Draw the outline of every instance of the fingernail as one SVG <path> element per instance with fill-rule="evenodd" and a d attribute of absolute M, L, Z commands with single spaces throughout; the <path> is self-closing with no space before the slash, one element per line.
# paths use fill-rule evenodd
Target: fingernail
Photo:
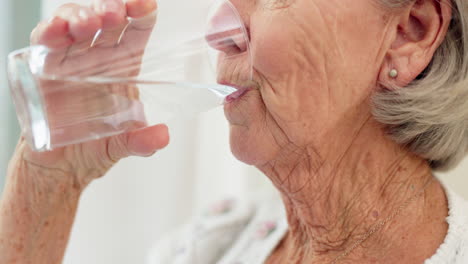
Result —
<path fill-rule="evenodd" d="M 68 30 L 68 26 L 67 21 L 60 17 L 56 16 L 51 18 L 46 22 L 50 25 L 54 25 L 52 26 L 56 28 L 56 29 L 62 31 L 60 32 L 64 32 Z"/>
<path fill-rule="evenodd" d="M 90 18 L 90 14 L 87 9 L 80 9 L 80 12 L 79 10 L 78 15 L 79 19 L 84 20 L 88 20 Z"/>
<path fill-rule="evenodd" d="M 57 16 L 53 16 L 55 17 L 51 17 L 47 22 L 50 24 L 51 24 L 57 20 Z"/>
<path fill-rule="evenodd" d="M 148 155 L 144 156 L 146 157 L 150 157 L 157 153 L 158 151 L 157 150 L 153 152 Z"/>
<path fill-rule="evenodd" d="M 146 153 L 140 152 L 142 153 L 136 152 L 132 152 L 131 155 L 143 157 L 150 157 L 154 155 L 154 154 L 158 152 L 158 150 L 156 150 L 150 153 Z"/>
<path fill-rule="evenodd" d="M 100 7 L 101 14 L 102 13 L 115 13 L 119 12 L 119 6 L 116 2 L 112 1 L 107 1 L 103 3 L 102 3 Z"/>

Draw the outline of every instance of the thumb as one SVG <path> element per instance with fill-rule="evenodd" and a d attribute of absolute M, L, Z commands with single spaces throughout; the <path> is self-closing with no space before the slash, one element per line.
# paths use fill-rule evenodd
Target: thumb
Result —
<path fill-rule="evenodd" d="M 113 137 L 109 140 L 108 147 L 108 153 L 111 160 L 116 161 L 129 156 L 149 156 L 153 154 L 157 151 L 167 146 L 169 142 L 169 137 L 168 126 L 161 124 Z"/>

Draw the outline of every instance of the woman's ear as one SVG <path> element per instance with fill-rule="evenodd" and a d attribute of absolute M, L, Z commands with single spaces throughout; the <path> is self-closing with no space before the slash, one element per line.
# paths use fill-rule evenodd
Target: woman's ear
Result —
<path fill-rule="evenodd" d="M 402 87 L 407 85 L 417 78 L 430 63 L 436 50 L 443 41 L 447 33 L 450 23 L 452 15 L 452 6 L 450 0 L 417 0 L 395 16 L 397 17 L 394 31 L 395 35 L 384 60 L 380 74 L 379 79 L 382 84 L 387 87 L 395 86 Z"/>

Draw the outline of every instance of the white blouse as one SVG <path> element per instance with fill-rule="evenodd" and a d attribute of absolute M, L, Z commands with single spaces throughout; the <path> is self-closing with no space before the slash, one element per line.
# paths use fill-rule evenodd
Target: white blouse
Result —
<path fill-rule="evenodd" d="M 285 235 L 288 228 L 284 208 L 279 197 L 276 193 L 263 200 L 249 203 L 233 200 L 225 200 L 218 203 L 202 214 L 197 217 L 189 224 L 160 241 L 151 251 L 148 258 L 148 264 L 261 264 L 265 261 Z M 433 256 L 426 260 L 423 264 L 468 264 L 468 202 L 464 200 L 449 188 L 445 187 L 446 195 L 448 200 L 449 214 L 446 220 L 448 224 L 448 232 L 444 241 Z"/>

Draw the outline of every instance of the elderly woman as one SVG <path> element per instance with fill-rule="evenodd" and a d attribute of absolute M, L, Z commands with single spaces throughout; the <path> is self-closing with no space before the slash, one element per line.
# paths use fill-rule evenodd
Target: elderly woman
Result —
<path fill-rule="evenodd" d="M 235 67 L 223 77 L 242 91 L 242 95 L 228 98 L 224 111 L 230 124 L 232 153 L 240 160 L 256 167 L 266 175 L 281 194 L 281 205 L 272 199 L 252 208 L 236 204 L 218 216 L 205 216 L 173 237 L 163 240 L 153 256 L 153 263 L 468 263 L 468 204 L 436 179 L 432 170 L 449 170 L 460 162 L 468 148 L 468 2 L 460 0 L 232 0 L 249 30 L 253 54 L 254 82 L 240 82 L 248 72 L 242 72 L 243 67 Z M 97 141 L 67 147 L 44 153 L 35 153 L 21 140 L 10 163 L 7 182 L 0 209 L 0 263 L 61 263 L 81 193 L 92 180 L 101 177 L 120 159 L 132 155 L 147 156 L 168 145 L 168 130 L 163 124 L 147 129 Z M 68 47 L 94 34 L 98 28 L 111 32 L 129 17 L 142 17 L 156 9 L 156 3 L 151 0 L 97 0 L 91 8 L 68 4 L 58 9 L 55 18 L 38 26 L 32 35 L 32 42 L 57 47 Z M 265 218 L 279 221 L 264 224 Z M 238 64 L 246 63 L 240 55 Z"/>

